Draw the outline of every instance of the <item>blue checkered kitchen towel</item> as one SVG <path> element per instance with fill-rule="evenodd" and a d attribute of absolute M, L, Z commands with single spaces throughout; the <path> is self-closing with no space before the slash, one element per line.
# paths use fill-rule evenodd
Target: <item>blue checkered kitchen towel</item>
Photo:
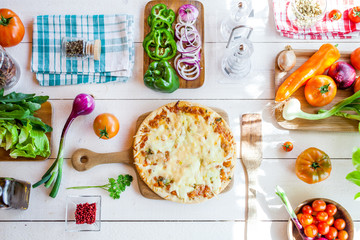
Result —
<path fill-rule="evenodd" d="M 38 16 L 34 19 L 33 30 L 33 40 L 31 70 L 36 73 L 36 78 L 42 86 L 70 85 L 88 83 L 124 82 L 131 78 L 134 61 L 133 17 L 132 15 L 120 14 L 122 15 L 48 15 Z M 61 55 L 61 41 L 63 37 L 82 37 L 88 40 L 101 39 L 101 52 L 100 61 L 96 61 L 92 58 L 83 60 L 79 59 L 70 59 Z"/>

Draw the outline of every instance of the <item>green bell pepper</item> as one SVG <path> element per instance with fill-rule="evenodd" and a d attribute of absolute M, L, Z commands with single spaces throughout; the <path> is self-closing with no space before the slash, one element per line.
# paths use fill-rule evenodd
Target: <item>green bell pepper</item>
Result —
<path fill-rule="evenodd" d="M 170 32 L 165 29 L 158 29 L 150 32 L 145 38 L 143 43 L 143 47 L 146 53 L 148 54 L 151 59 L 156 60 L 167 60 L 173 58 L 176 54 L 177 48 L 176 43 L 173 37 Z"/>
<path fill-rule="evenodd" d="M 148 22 L 149 26 L 152 26 L 154 20 L 163 20 L 169 22 L 171 25 L 175 20 L 175 13 L 172 9 L 168 9 L 166 5 L 164 4 L 157 4 L 152 7 L 151 12 L 148 18 Z"/>
<path fill-rule="evenodd" d="M 160 60 L 162 61 L 155 61 L 150 64 L 149 67 L 144 76 L 144 84 L 148 87 L 154 90 L 167 93 L 171 93 L 178 89 L 179 87 L 179 79 L 175 71 L 170 64 L 170 63 L 164 60 Z"/>
<path fill-rule="evenodd" d="M 160 29 L 165 29 L 171 33 L 173 37 L 174 35 L 174 31 L 172 27 L 171 23 L 168 22 L 163 20 L 156 20 L 154 21 L 153 22 L 153 23 L 151 27 L 151 31 L 157 30 Z"/>

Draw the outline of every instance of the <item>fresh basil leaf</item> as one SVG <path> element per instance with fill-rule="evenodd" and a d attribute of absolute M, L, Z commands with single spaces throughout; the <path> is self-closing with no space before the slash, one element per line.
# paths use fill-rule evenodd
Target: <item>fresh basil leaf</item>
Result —
<path fill-rule="evenodd" d="M 28 94 L 12 92 L 4 96 L 0 96 L 0 102 L 3 103 L 8 103 L 21 102 L 19 101 L 30 99 L 34 97 L 36 95 L 34 94 Z"/>
<path fill-rule="evenodd" d="M 26 101 L 31 102 L 41 104 L 45 103 L 49 98 L 49 96 L 36 96 L 34 97 L 29 99 Z"/>
<path fill-rule="evenodd" d="M 346 178 L 347 180 L 359 186 L 360 186 L 360 172 L 358 171 L 354 171 L 350 173 L 346 176 Z"/>
<path fill-rule="evenodd" d="M 360 148 L 355 148 L 357 149 L 354 149 L 352 157 L 352 162 L 356 170 L 357 169 L 359 172 L 360 170 Z"/>
<path fill-rule="evenodd" d="M 21 108 L 27 109 L 32 113 L 33 113 L 41 108 L 41 104 L 33 102 L 23 101 L 24 102 L 17 103 L 17 105 L 23 107 Z"/>

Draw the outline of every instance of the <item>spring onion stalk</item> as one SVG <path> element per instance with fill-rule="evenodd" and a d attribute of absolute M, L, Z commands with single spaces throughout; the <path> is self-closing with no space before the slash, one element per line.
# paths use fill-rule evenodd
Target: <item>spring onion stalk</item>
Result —
<path fill-rule="evenodd" d="M 314 238 L 307 237 L 304 232 L 304 229 L 297 217 L 284 191 L 280 186 L 276 186 L 275 192 L 279 197 L 286 209 L 290 216 L 292 221 L 295 225 L 299 232 L 303 240 L 313 240 Z"/>
<path fill-rule="evenodd" d="M 323 112 L 315 114 L 306 113 L 301 110 L 301 105 L 299 100 L 295 98 L 292 98 L 287 101 L 283 109 L 283 115 L 284 119 L 288 120 L 292 120 L 296 118 L 299 118 L 311 120 L 318 120 L 327 118 L 334 115 L 339 112 L 343 108 L 352 103 L 357 101 L 358 100 L 356 99 L 360 97 L 360 91 L 358 91 L 351 96 L 341 101 L 334 105 L 331 109 L 323 111 Z"/>
<path fill-rule="evenodd" d="M 48 188 L 53 185 L 52 191 L 50 193 L 49 197 L 55 198 L 59 190 L 60 185 L 62 177 L 63 159 L 64 144 L 66 135 L 69 128 L 71 124 L 75 118 L 81 115 L 85 115 L 89 114 L 94 110 L 95 106 L 95 102 L 92 96 L 85 94 L 80 94 L 75 97 L 73 104 L 72 110 L 65 124 L 61 135 L 58 153 L 56 160 L 54 162 L 44 175 L 43 175 L 41 180 L 34 184 L 32 187 L 35 188 L 39 186 L 44 183 L 44 187 Z"/>

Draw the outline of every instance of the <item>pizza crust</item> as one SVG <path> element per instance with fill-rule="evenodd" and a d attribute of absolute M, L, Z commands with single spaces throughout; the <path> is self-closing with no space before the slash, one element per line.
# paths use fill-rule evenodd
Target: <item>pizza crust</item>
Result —
<path fill-rule="evenodd" d="M 227 122 L 217 113 L 212 109 L 202 105 L 185 101 L 180 101 L 167 104 L 150 113 L 142 122 L 134 138 L 133 150 L 134 162 L 140 177 L 156 194 L 165 199 L 182 203 L 198 203 L 213 197 L 223 191 L 230 182 L 233 175 L 236 162 L 236 143 Z M 198 168 L 205 168 L 209 166 L 214 162 L 218 163 L 217 167 L 224 169 L 226 179 L 221 181 L 221 185 L 217 184 L 216 188 L 210 184 L 198 184 L 196 189 L 202 193 L 211 189 L 210 193 L 190 198 L 183 195 L 183 197 L 178 196 L 180 190 L 191 187 L 181 185 L 181 181 L 173 183 L 166 182 L 168 185 L 159 186 L 158 183 L 163 184 L 167 179 L 161 180 L 154 180 L 157 176 L 153 177 L 154 169 L 160 169 L 162 173 L 166 175 L 171 172 L 160 168 L 174 168 L 174 159 L 180 157 L 171 155 L 175 152 L 182 146 L 190 143 L 184 144 L 177 148 L 168 148 L 174 150 L 165 152 L 164 150 L 153 153 L 151 149 L 146 149 L 146 146 L 156 143 L 154 139 L 163 138 L 161 134 L 154 137 L 160 129 L 182 129 L 185 125 L 179 122 L 178 116 L 185 116 L 188 120 L 196 122 L 207 122 L 207 125 L 201 125 L 202 129 L 214 128 L 212 124 L 216 124 L 221 127 L 219 133 L 201 132 L 206 140 L 208 135 L 213 135 L 220 139 L 226 139 L 226 145 L 221 143 L 221 149 L 228 155 L 221 158 L 208 159 L 212 163 L 201 165 Z M 190 178 L 194 177 L 181 165 L 181 160 L 179 165 L 175 165 L 175 169 L 180 171 Z M 199 171 L 207 176 L 216 172 L 214 178 L 219 178 L 219 173 L 212 168 L 208 170 Z M 171 194 L 166 188 L 169 184 L 171 189 L 174 185 L 179 186 L 176 195 Z M 164 148 L 164 144 L 171 142 L 164 140 L 159 148 Z M 178 136 L 179 134 L 170 131 L 169 135 Z M 228 166 L 230 160 L 230 166 L 226 167 L 222 165 L 225 161 Z M 189 109 L 194 110 L 195 113 L 184 111 Z M 177 121 L 172 121 L 171 116 L 176 118 Z M 207 121 L 202 115 L 209 116 Z M 175 115 L 170 109 L 177 111 Z M 184 178 L 180 173 L 177 177 Z M 210 123 L 211 118 L 216 120 Z M 194 145 L 201 144 L 195 141 Z M 145 151 L 147 157 L 143 156 Z M 196 151 L 196 148 L 189 149 Z M 168 179 L 175 179 L 173 176 Z M 220 144 L 215 139 L 215 143 Z M 148 160 L 152 162 L 149 165 Z M 200 172 L 194 172 L 195 175 Z"/>

